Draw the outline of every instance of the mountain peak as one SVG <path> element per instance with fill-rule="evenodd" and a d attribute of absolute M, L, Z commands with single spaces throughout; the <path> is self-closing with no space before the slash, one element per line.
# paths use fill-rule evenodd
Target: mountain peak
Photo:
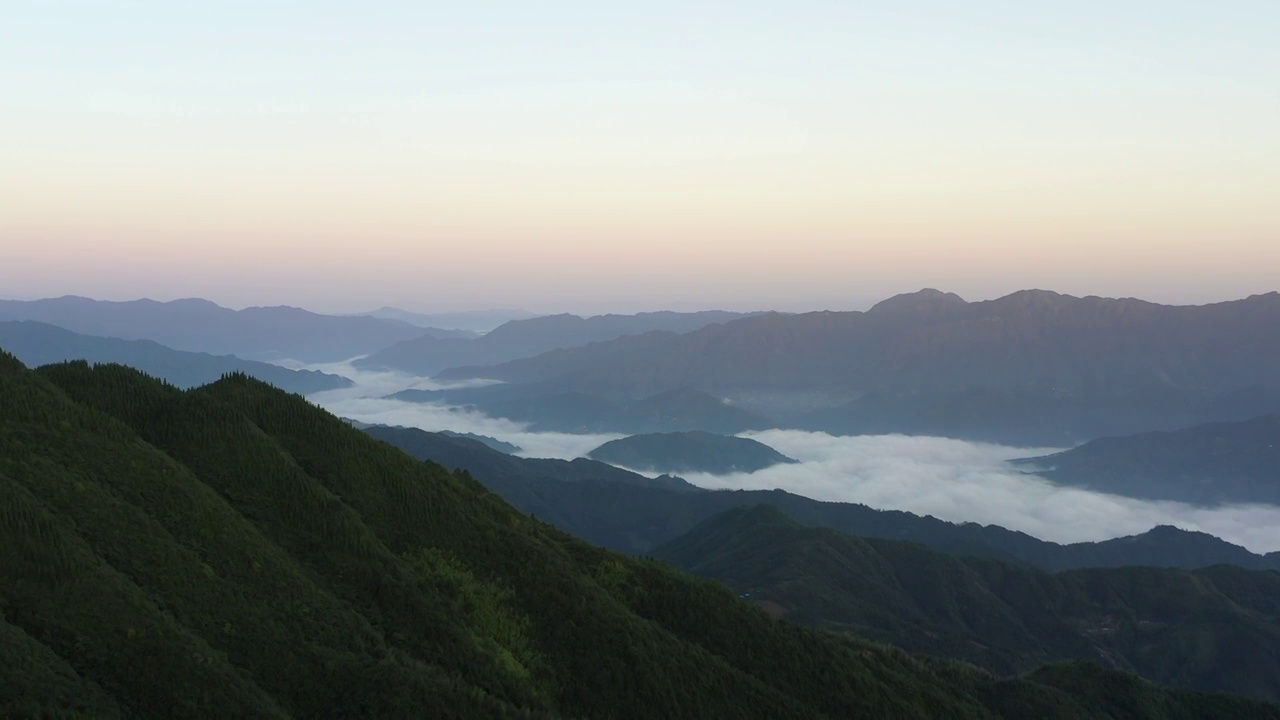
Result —
<path fill-rule="evenodd" d="M 933 288 L 926 288 L 915 292 L 896 295 L 874 305 L 867 313 L 874 315 L 902 315 L 907 314 L 924 315 L 938 314 L 967 304 L 965 300 L 955 293 L 944 292 Z"/>

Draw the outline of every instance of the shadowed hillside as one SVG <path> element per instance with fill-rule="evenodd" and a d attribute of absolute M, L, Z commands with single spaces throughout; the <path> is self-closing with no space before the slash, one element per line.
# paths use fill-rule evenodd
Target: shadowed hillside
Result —
<path fill-rule="evenodd" d="M 994 560 L 946 555 L 909 542 L 854 537 L 823 528 L 806 528 L 770 506 L 736 508 L 713 518 L 652 553 L 682 569 L 722 581 L 749 600 L 795 622 L 889 642 L 912 651 L 964 659 L 1003 673 L 1021 672 L 1050 661 L 1085 659 L 1136 672 L 1151 680 L 1194 688 L 1247 694 L 1271 701 L 1280 697 L 1280 572 L 1250 571 L 1224 565 L 1194 571 L 1148 568 L 1090 569 L 1053 574 Z"/>
<path fill-rule="evenodd" d="M 1140 498 L 1173 500 L 1204 505 L 1227 503 L 1259 503 L 1280 504 L 1280 415 L 1266 415 L 1242 422 L 1209 424 L 1176 431 L 1095 440 L 1068 451 L 1044 457 L 1014 461 L 1035 470 L 1036 474 L 1058 483 Z"/>

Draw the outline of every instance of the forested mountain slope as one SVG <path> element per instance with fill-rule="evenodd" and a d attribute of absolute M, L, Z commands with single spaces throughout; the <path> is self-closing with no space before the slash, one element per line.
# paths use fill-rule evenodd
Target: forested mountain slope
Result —
<path fill-rule="evenodd" d="M 167 717 L 998 717 L 1277 718 L 1280 708 L 1232 697 L 1170 691 L 1090 666 L 1061 666 L 1005 681 L 979 670 L 777 623 L 709 582 L 592 547 L 518 512 L 467 476 L 417 461 L 302 400 L 240 375 L 185 393 L 122 367 L 73 363 L 29 371 L 9 355 L 0 355 L 0 567 L 0 716 L 65 715 Z"/>
<path fill-rule="evenodd" d="M 913 651 L 964 659 L 1003 673 L 1017 673 L 1054 660 L 1087 659 L 1134 671 L 1153 681 L 1199 689 L 1232 692 L 1273 700 L 1280 699 L 1280 571 L 1249 571 L 1224 565 L 1193 571 L 1139 567 L 1078 570 L 1054 574 L 1000 561 L 943 554 L 910 542 L 852 537 L 826 528 L 806 528 L 770 506 L 730 509 L 652 553 L 682 569 L 722 581 L 752 601 L 792 621 L 885 641 Z"/>

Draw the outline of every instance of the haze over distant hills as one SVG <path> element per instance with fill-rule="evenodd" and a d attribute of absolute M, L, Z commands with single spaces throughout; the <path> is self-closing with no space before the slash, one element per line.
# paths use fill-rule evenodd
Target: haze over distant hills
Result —
<path fill-rule="evenodd" d="M 540 317 L 540 314 L 524 310 L 506 309 L 456 311 L 448 312 L 420 312 L 389 306 L 385 306 L 376 310 L 356 314 L 403 321 L 427 329 L 452 328 L 467 334 L 459 337 L 474 337 L 488 332 L 505 323 L 516 320 L 523 320 Z M 431 333 L 438 337 L 449 337 L 448 330 Z"/>
<path fill-rule="evenodd" d="M 1130 436 L 1098 439 L 1062 453 L 1016 461 L 1055 482 L 1140 498 L 1174 500 L 1203 505 L 1226 503 L 1259 503 L 1280 504 L 1280 415 L 1267 415 L 1240 422 L 1207 424 L 1171 432 L 1156 432 Z"/>
<path fill-rule="evenodd" d="M 681 313 L 664 311 L 629 315 L 602 315 L 583 318 L 575 315 L 561 314 L 507 322 L 481 337 L 473 340 L 422 337 L 398 343 L 357 362 L 358 367 L 393 369 L 420 375 L 433 375 L 445 368 L 461 365 L 487 365 L 537 355 L 544 352 L 655 331 L 682 333 L 741 318 L 747 314 L 716 311 Z"/>
<path fill-rule="evenodd" d="M 892 643 L 910 651 L 964 659 L 1003 674 L 1017 673 L 1046 662 L 1079 659 L 1136 672 L 1151 680 L 1195 689 L 1232 692 L 1274 701 L 1280 695 L 1280 573 L 1220 565 L 1195 571 L 1155 568 L 1084 569 L 1054 574 L 1004 561 L 947 555 L 903 541 L 859 538 L 828 529 L 803 526 L 769 505 L 728 509 L 652 553 L 683 570 L 722 581 L 749 600 L 790 621 Z"/>
<path fill-rule="evenodd" d="M 646 396 L 674 388 L 690 388 L 724 397 L 781 425 L 849 434 L 897 432 L 942 435 L 1015 444 L 1068 445 L 1103 436 L 1179 428 L 1207 421 L 1239 420 L 1280 409 L 1280 292 L 1204 306 L 1165 306 L 1134 299 L 1078 298 L 1040 290 L 1023 291 L 991 301 L 968 303 L 955 295 L 929 290 L 888 299 L 865 312 L 758 315 L 681 334 L 651 334 L 547 353 L 490 367 L 453 368 L 439 374 L 446 379 L 486 378 L 541 388 L 543 392 L 575 392 L 614 400 Z"/>
<path fill-rule="evenodd" d="M 14 355 L 25 364 L 33 367 L 72 360 L 86 360 L 91 363 L 118 363 L 130 366 L 182 388 L 194 387 L 216 381 L 225 374 L 240 372 L 264 381 L 290 392 L 304 394 L 349 387 L 353 384 L 348 378 L 317 371 L 290 369 L 267 363 L 246 360 L 233 356 L 173 350 L 150 340 L 129 340 L 82 335 L 51 325 L 30 321 L 0 321 L 0 348 Z"/>
<path fill-rule="evenodd" d="M 378 350 L 399 341 L 422 336 L 425 330 L 403 322 L 369 317 L 324 315 L 293 307 L 252 307 L 235 311 L 198 298 L 159 302 L 147 299 L 122 302 L 100 301 L 82 297 L 68 296 L 34 301 L 0 300 L 0 320 L 32 320 L 58 326 L 82 334 L 130 339 L 148 339 L 177 350 L 237 355 L 248 358 L 286 358 L 306 362 L 336 362 Z"/>

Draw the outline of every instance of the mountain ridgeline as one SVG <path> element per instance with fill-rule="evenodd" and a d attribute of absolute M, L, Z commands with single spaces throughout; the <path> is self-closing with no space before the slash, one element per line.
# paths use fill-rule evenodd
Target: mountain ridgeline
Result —
<path fill-rule="evenodd" d="M 127 365 L 182 388 L 188 388 L 210 383 L 229 373 L 241 372 L 291 392 L 302 394 L 351 387 L 352 381 L 344 377 L 312 370 L 295 370 L 268 363 L 244 360 L 234 356 L 180 351 L 171 349 L 149 340 L 128 340 L 81 335 L 52 325 L 30 321 L 0 321 L 0 344 L 26 365 L 35 366 L 80 359 L 93 363 L 117 363 Z"/>
<path fill-rule="evenodd" d="M 1128 670 L 1158 682 L 1280 701 L 1280 571 L 1250 571 L 1223 564 L 1195 571 L 1155 568 L 1083 569 L 1055 574 L 996 560 L 948 555 L 903 541 L 858 538 L 827 529 L 802 526 L 771 506 L 738 507 L 706 521 L 689 533 L 653 551 L 654 555 L 690 572 L 720 580 L 762 608 L 794 622 L 889 642 L 911 651 L 964 659 L 1001 673 L 1017 673 L 1054 660 L 1085 659 Z"/>
<path fill-rule="evenodd" d="M 176 350 L 238 356 L 252 359 L 285 358 L 306 362 L 335 362 L 377 351 L 399 341 L 423 336 L 427 331 L 404 322 L 364 316 L 336 316 L 319 314 L 293 307 L 252 307 L 234 311 L 201 299 L 186 299 L 163 302 L 148 300 L 113 302 L 71 296 L 30 301 L 0 300 L 0 320 L 29 320 L 53 325 L 81 334 L 127 339 L 150 340 Z"/>
<path fill-rule="evenodd" d="M 1225 503 L 1263 503 L 1280 505 L 1280 415 L 1271 414 L 1240 422 L 1207 424 L 1171 432 L 1159 432 L 1095 440 L 1067 451 L 1048 456 L 1015 461 L 1054 482 L 1139 498 L 1180 501 L 1200 505 L 1215 505 Z"/>
<path fill-rule="evenodd" d="M 689 333 L 632 336 L 585 347 L 565 349 L 489 367 L 459 367 L 440 373 L 444 379 L 487 378 L 507 382 L 502 391 L 476 397 L 477 406 L 500 414 L 505 393 L 538 392 L 549 399 L 568 392 L 597 397 L 616 403 L 677 389 L 696 390 L 733 401 L 734 405 L 769 419 L 770 425 L 851 434 L 902 433 L 936 435 L 1041 447 L 1062 447 L 1105 436 L 1177 429 L 1204 422 L 1237 421 L 1280 410 L 1280 292 L 1203 306 L 1165 306 L 1133 299 L 1079 298 L 1031 289 L 990 301 L 968 303 L 952 294 L 929 291 L 891 298 L 865 312 L 771 313 L 713 325 Z"/>
<path fill-rule="evenodd" d="M 488 365 L 532 356 L 562 348 L 577 347 L 627 336 L 650 333 L 675 334 L 696 330 L 709 325 L 743 318 L 746 314 L 718 311 L 705 311 L 692 313 L 656 312 L 629 315 L 603 315 L 588 317 L 564 314 L 509 321 L 476 339 L 421 337 L 397 343 L 356 362 L 356 366 L 377 369 L 391 369 L 418 375 L 433 375 L 446 368 L 463 365 Z"/>
<path fill-rule="evenodd" d="M 1008 680 L 969 666 L 776 622 L 715 584 L 589 546 L 515 510 L 467 475 L 417 461 L 302 400 L 239 374 L 185 393 L 127 368 L 70 363 L 29 371 L 9 355 L 0 359 L 0 609 L 0 713 L 6 716 L 179 717 L 824 717 L 1277 718 L 1280 707 L 1229 696 L 1169 690 L 1089 664 L 1056 665 Z"/>

